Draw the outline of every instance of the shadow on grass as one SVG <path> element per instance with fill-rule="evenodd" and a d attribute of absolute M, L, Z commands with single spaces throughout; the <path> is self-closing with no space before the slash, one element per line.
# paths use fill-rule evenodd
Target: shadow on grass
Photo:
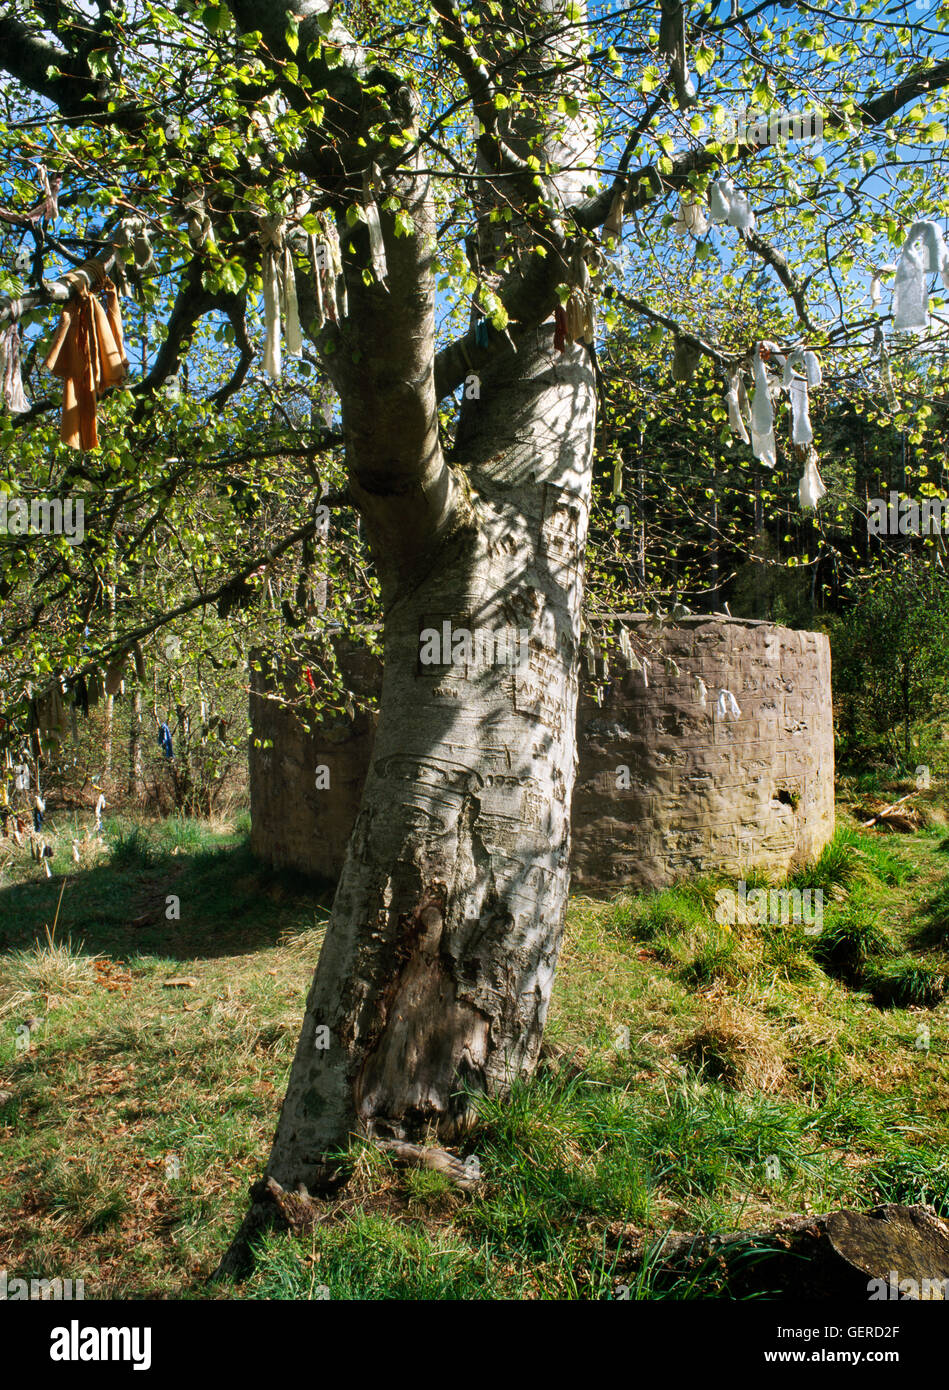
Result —
<path fill-rule="evenodd" d="M 286 932 L 312 926 L 315 912 L 324 916 L 332 901 L 332 886 L 289 870 L 274 870 L 253 857 L 246 839 L 233 844 L 170 853 L 143 846 L 139 854 L 124 847 L 104 864 L 0 888 L 0 953 L 31 946 L 55 920 L 61 889 L 63 893 L 56 930 L 56 940 L 71 939 L 74 946 L 116 957 L 138 954 L 183 960 L 249 953 L 275 943 Z"/>
<path fill-rule="evenodd" d="M 915 921 L 908 944 L 915 949 L 934 949 L 944 952 L 949 951 L 949 883 L 943 883 L 934 895 L 920 905 L 920 911 Z"/>

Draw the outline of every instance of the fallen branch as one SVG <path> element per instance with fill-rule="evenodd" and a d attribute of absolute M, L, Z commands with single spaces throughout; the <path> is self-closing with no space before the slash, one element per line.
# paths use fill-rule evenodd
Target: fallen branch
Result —
<path fill-rule="evenodd" d="M 918 794 L 918 789 L 915 789 L 908 793 L 897 801 L 883 808 L 867 821 L 861 823 L 863 828 L 869 828 L 879 821 L 888 817 L 909 799 Z"/>

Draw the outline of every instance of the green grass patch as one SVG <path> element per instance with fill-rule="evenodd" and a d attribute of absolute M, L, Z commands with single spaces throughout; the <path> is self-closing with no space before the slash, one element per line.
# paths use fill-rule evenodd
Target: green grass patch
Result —
<path fill-rule="evenodd" d="M 926 1200 L 949 1215 L 949 1002 L 943 994 L 949 863 L 934 832 L 884 837 L 844 826 L 816 864 L 799 869 L 788 885 L 824 889 L 828 900 L 819 937 L 792 923 L 715 922 L 717 878 L 607 901 L 572 899 L 540 1069 L 503 1101 L 479 1098 L 480 1121 L 461 1153 L 477 1159 L 483 1179 L 475 1194 L 462 1194 L 436 1173 L 398 1168 L 366 1145 L 351 1154 L 352 1179 L 305 1237 L 267 1239 L 243 1295 L 253 1298 L 468 1299 L 729 1297 L 717 1266 L 701 1264 L 685 1278 L 666 1273 L 661 1252 L 668 1232 L 759 1230 L 796 1211 Z M 0 1223 L 5 1267 L 12 1276 L 85 1278 L 87 1297 L 228 1297 L 205 1282 L 240 1218 L 271 1141 L 325 924 L 327 901 L 315 884 L 264 869 L 250 854 L 245 827 L 172 820 L 156 825 L 109 822 L 102 847 L 84 840 L 80 865 L 58 852 L 53 880 L 24 863 L 0 890 Z M 16 1040 L 29 1017 L 28 1048 Z"/>

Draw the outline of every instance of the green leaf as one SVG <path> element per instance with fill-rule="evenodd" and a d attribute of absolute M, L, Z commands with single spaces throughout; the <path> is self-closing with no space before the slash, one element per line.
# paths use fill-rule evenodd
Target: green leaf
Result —
<path fill-rule="evenodd" d="M 201 13 L 201 20 L 212 34 L 218 34 L 224 31 L 227 27 L 229 19 L 229 13 L 222 4 L 213 4 L 205 7 Z"/>
<path fill-rule="evenodd" d="M 230 294 L 238 294 L 246 283 L 247 275 L 245 268 L 239 261 L 230 260 L 222 267 L 219 275 L 220 285 Z"/>
<path fill-rule="evenodd" d="M 692 59 L 695 70 L 700 76 L 705 75 L 710 69 L 714 61 L 715 55 L 713 49 L 703 44 L 693 51 Z"/>

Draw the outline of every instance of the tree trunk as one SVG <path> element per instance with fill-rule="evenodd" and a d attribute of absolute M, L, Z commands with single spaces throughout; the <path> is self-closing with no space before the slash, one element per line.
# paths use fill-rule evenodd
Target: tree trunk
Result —
<path fill-rule="evenodd" d="M 142 721 L 142 698 L 140 685 L 136 682 L 133 691 L 132 706 L 130 718 L 128 796 L 137 797 L 141 789 L 142 777 L 141 739 Z"/>
<path fill-rule="evenodd" d="M 268 1180 L 290 1193 L 324 1191 L 335 1178 L 331 1156 L 352 1137 L 460 1140 L 471 1123 L 476 1093 L 500 1094 L 536 1065 L 560 947 L 568 887 L 583 554 L 588 515 L 595 395 L 589 356 L 580 345 L 555 353 L 552 326 L 544 325 L 520 352 L 482 380 L 482 397 L 464 411 L 457 443 L 477 523 L 455 531 L 432 566 L 403 585 L 386 608 L 384 684 L 373 758 L 332 910 L 271 1154 L 256 1199 L 217 1273 L 240 1275 L 250 1267 L 249 1240 L 277 1215 L 268 1199 Z M 523 665 L 468 663 L 429 669 L 420 663 L 420 633 L 448 622 L 453 630 L 528 633 Z"/>
<path fill-rule="evenodd" d="M 103 770 L 106 783 L 111 778 L 112 766 L 113 731 L 114 719 L 114 698 L 111 694 L 105 697 L 104 716 L 103 753 Z"/>
<path fill-rule="evenodd" d="M 435 213 L 426 177 L 407 169 L 388 178 L 385 191 L 411 215 L 411 235 L 397 235 L 389 199 L 379 202 L 388 268 L 384 287 L 363 276 L 366 245 L 342 249 L 350 312 L 325 358 L 342 402 L 350 497 L 359 509 L 380 578 L 385 615 L 383 687 L 372 761 L 333 905 L 269 1162 L 244 1225 L 218 1272 L 246 1269 L 249 1237 L 274 1214 L 274 1194 L 317 1191 L 335 1178 L 333 1157 L 353 1135 L 376 1139 L 458 1141 L 472 1123 L 474 1095 L 501 1093 L 536 1065 L 559 950 L 568 888 L 583 555 L 588 519 L 595 404 L 591 357 L 582 345 L 556 352 L 551 317 L 572 249 L 558 209 L 582 196 L 585 173 L 544 179 L 553 210 L 520 247 L 521 269 L 505 302 L 517 334 L 517 351 L 499 351 L 499 331 L 491 328 L 478 379 L 470 368 L 476 334 L 436 362 L 433 264 Z M 540 116 L 576 78 L 550 74 L 562 51 L 544 46 L 564 14 L 561 0 L 536 4 L 537 48 L 531 59 L 541 103 L 532 114 L 506 123 L 502 135 L 519 160 L 532 133 L 548 130 Z M 525 162 L 515 180 L 481 188 L 481 265 L 494 284 L 497 230 L 483 225 L 494 201 L 535 203 L 539 182 Z M 451 464 L 443 456 L 438 427 L 438 398 L 466 378 L 460 355 L 470 370 Z M 554 168 L 573 150 L 583 166 L 590 162 L 590 122 L 584 117 L 548 139 Z M 449 642 L 437 666 L 425 661 L 431 633 Z M 479 88 L 474 112 L 490 125 L 495 109 Z M 308 287 L 297 279 L 304 320 L 309 316 Z M 494 133 L 478 157 L 496 154 Z M 528 249 L 541 237 L 543 255 Z"/>
<path fill-rule="evenodd" d="M 594 407 L 592 375 L 585 349 L 572 345 L 560 358 L 552 348 L 552 329 L 545 327 L 518 354 L 482 382 L 482 399 L 468 404 L 457 441 L 480 525 L 456 532 L 433 570 L 404 587 L 387 609 L 385 632 L 385 673 L 374 755 L 315 979 L 267 1174 L 288 1191 L 317 1187 L 328 1177 L 324 1156 L 352 1135 L 456 1140 L 472 1118 L 470 1092 L 503 1090 L 536 1063 L 560 942 L 568 884 L 570 798 L 573 786 L 582 550 L 586 531 Z M 420 632 L 449 623 L 453 631 L 526 632 L 526 658 L 519 667 L 475 662 L 428 669 L 420 664 Z"/>
<path fill-rule="evenodd" d="M 107 786 L 111 778 L 113 758 L 114 695 L 107 694 L 104 701 L 103 754 L 103 784 Z M 115 632 L 115 609 L 116 593 L 114 584 L 107 585 L 106 598 L 108 633 L 110 642 L 114 640 Z"/>

